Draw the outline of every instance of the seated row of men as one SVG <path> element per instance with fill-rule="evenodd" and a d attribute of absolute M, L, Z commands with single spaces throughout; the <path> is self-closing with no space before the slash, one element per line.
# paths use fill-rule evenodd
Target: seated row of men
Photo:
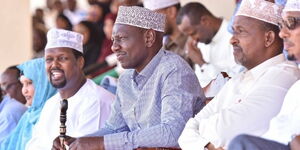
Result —
<path fill-rule="evenodd" d="M 119 78 L 116 96 L 93 83 L 90 79 L 86 79 L 82 71 L 84 60 L 82 56 L 82 35 L 75 32 L 57 29 L 51 29 L 47 35 L 48 41 L 45 50 L 45 58 L 30 61 L 18 66 L 24 76 L 31 80 L 34 87 L 34 96 L 25 99 L 33 98 L 32 104 L 22 117 L 15 129 L 0 142 L 0 149 L 34 150 L 49 149 L 59 150 L 67 145 L 71 149 L 97 149 L 118 150 L 154 147 L 179 147 L 183 149 L 242 149 L 250 143 L 250 150 L 257 144 L 257 149 L 273 149 L 278 148 L 260 147 L 263 142 L 253 143 L 246 141 L 256 137 L 246 136 L 239 136 L 229 144 L 234 137 L 240 134 L 249 134 L 255 136 L 262 136 L 284 144 L 292 141 L 291 135 L 299 135 L 298 120 L 295 116 L 299 104 L 296 99 L 300 71 L 296 63 L 285 59 L 282 53 L 283 44 L 288 51 L 290 59 L 300 61 L 300 48 L 297 44 L 300 38 L 297 32 L 300 13 L 300 0 L 289 0 L 283 10 L 283 18 L 281 18 L 282 8 L 274 3 L 262 0 L 244 0 L 235 18 L 233 26 L 233 35 L 229 41 L 233 45 L 235 61 L 247 69 L 228 81 L 212 101 L 205 106 L 205 96 L 194 72 L 186 61 L 179 56 L 162 48 L 162 44 L 166 18 L 165 15 L 137 6 L 130 7 L 120 6 L 113 30 L 112 39 L 113 43 L 112 50 L 116 55 L 123 68 L 127 69 Z M 68 102 L 66 129 L 67 136 L 63 140 L 59 140 L 60 110 L 60 102 L 66 98 Z M 291 147 L 282 145 L 287 149 L 300 148 L 293 143 L 299 143 L 299 137 L 297 142 L 292 142 Z M 282 19 L 281 30 L 277 26 Z M 287 132 L 282 132 L 282 128 L 288 128 Z M 24 90 L 26 81 L 22 81 Z M 57 88 L 59 93 L 54 94 Z"/>

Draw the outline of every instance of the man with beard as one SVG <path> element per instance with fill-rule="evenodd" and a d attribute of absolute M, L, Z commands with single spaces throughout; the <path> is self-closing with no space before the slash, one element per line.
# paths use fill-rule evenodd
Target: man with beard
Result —
<path fill-rule="evenodd" d="M 163 43 L 163 47 L 167 50 L 169 50 L 179 55 L 184 59 L 193 67 L 193 63 L 185 51 L 185 44 L 187 40 L 187 36 L 182 33 L 178 28 L 176 22 L 176 18 L 179 11 L 181 7 L 180 2 L 179 0 L 158 0 L 160 1 L 154 0 L 144 0 L 143 5 L 144 3 L 144 7 L 157 12 L 162 13 L 166 15 L 166 20 L 165 33 Z"/>
<path fill-rule="evenodd" d="M 243 133 L 260 136 L 268 130 L 270 120 L 279 113 L 284 98 L 288 90 L 300 77 L 300 72 L 295 63 L 287 61 L 282 53 L 283 43 L 278 34 L 279 30 L 277 24 L 281 19 L 280 15 L 282 8 L 274 3 L 262 0 L 243 0 L 235 18 L 233 26 L 233 35 L 230 41 L 234 49 L 234 55 L 237 62 L 244 66 L 247 70 L 234 78 L 230 79 L 212 101 L 207 105 L 193 118 L 188 121 L 179 139 L 179 145 L 184 149 L 190 150 L 207 148 L 212 149 L 221 147 L 226 149 L 230 141 L 236 136 Z"/>
<path fill-rule="evenodd" d="M 297 81 L 289 90 L 285 98 L 281 109 L 278 115 L 271 120 L 270 125 L 268 130 L 262 137 L 258 137 L 247 135 L 241 135 L 236 137 L 231 143 L 228 150 L 300 150 L 300 116 L 299 118 L 300 110 L 300 102 L 299 97 L 300 85 L 300 81 Z M 300 13 L 300 0 L 288 0 L 283 11 L 282 16 L 283 21 L 279 23 L 281 28 L 279 35 L 284 41 L 284 47 L 288 52 L 288 59 L 295 61 L 300 64 L 300 27 L 299 23 Z"/>
<path fill-rule="evenodd" d="M 68 102 L 66 129 L 66 133 L 75 137 L 77 137 L 92 133 L 98 130 L 102 127 L 110 112 L 110 105 L 115 96 L 98 85 L 89 79 L 86 79 L 82 70 L 84 63 L 82 42 L 83 38 L 81 34 L 69 31 L 58 29 L 52 29 L 48 31 L 47 38 L 47 43 L 45 51 L 46 70 L 50 81 L 53 86 L 58 89 L 58 93 L 49 99 L 46 103 L 41 113 L 40 118 L 34 127 L 31 140 L 27 143 L 26 150 L 42 150 L 51 149 L 53 140 L 59 135 L 60 119 L 60 109 L 61 105 L 60 102 L 65 98 Z"/>

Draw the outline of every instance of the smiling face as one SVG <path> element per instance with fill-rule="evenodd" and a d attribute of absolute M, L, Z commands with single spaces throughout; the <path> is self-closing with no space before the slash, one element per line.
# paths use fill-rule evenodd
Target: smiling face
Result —
<path fill-rule="evenodd" d="M 22 84 L 22 93 L 24 96 L 26 100 L 26 104 L 24 105 L 28 106 L 31 106 L 32 104 L 33 99 L 35 90 L 34 87 L 32 80 L 31 80 L 23 75 L 20 77 L 20 81 Z"/>
<path fill-rule="evenodd" d="M 243 16 L 236 16 L 234 22 L 233 26 L 233 30 L 234 32 L 230 42 L 233 46 L 234 52 L 233 52 L 235 59 L 236 62 L 244 66 L 248 69 L 250 69 L 261 63 L 261 59 L 264 55 L 264 36 L 265 38 L 264 33 L 261 26 L 261 22 L 255 19 Z"/>
<path fill-rule="evenodd" d="M 120 63 L 121 63 L 122 67 L 126 69 L 130 68 L 135 69 L 139 72 L 140 71 L 144 68 L 151 59 L 152 57 L 149 53 L 149 52 L 146 47 L 145 36 L 146 32 L 148 32 L 144 29 L 127 25 L 117 24 L 115 24 L 113 28 L 112 38 L 113 44 L 111 48 L 113 52 L 117 54 L 117 58 Z"/>
<path fill-rule="evenodd" d="M 72 86 L 76 85 L 78 81 L 82 74 L 82 69 L 84 62 L 82 57 L 77 58 L 76 59 L 72 49 L 68 48 L 53 48 L 45 50 L 46 69 L 48 76 L 49 79 L 51 83 L 55 88 L 62 89 L 72 88 Z"/>
<path fill-rule="evenodd" d="M 279 36 L 283 39 L 284 43 L 284 47 L 288 52 L 288 59 L 290 60 L 294 60 L 300 63 L 300 22 L 299 18 L 300 16 L 300 12 L 286 12 L 282 14 L 282 19 L 289 25 L 294 25 L 294 28 L 290 29 L 285 25 L 283 25 L 280 31 Z M 294 19 L 297 18 L 299 19 Z"/>

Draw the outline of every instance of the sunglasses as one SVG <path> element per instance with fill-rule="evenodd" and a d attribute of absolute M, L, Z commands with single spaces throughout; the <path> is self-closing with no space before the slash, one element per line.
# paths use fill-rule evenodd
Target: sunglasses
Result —
<path fill-rule="evenodd" d="M 285 27 L 287 27 L 287 29 L 292 30 L 293 30 L 299 25 L 300 17 L 287 17 L 287 19 L 285 20 L 281 20 L 278 24 L 279 28 L 281 29 Z"/>

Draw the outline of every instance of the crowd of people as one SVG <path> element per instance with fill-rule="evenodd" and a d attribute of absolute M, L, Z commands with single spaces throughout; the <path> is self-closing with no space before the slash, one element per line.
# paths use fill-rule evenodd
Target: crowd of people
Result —
<path fill-rule="evenodd" d="M 7 150 L 131 150 L 180 150 L 300 150 L 300 120 L 297 116 L 300 111 L 300 103 L 298 96 L 300 73 L 300 0 L 238 0 L 236 11 L 230 22 L 213 14 L 201 2 L 191 2 L 181 7 L 180 0 L 121 0 L 89 0 L 89 11 L 78 8 L 75 0 L 47 0 L 47 9 L 37 9 L 32 18 L 34 58 L 18 65 L 9 67 L 0 75 L 0 150 Z"/>

